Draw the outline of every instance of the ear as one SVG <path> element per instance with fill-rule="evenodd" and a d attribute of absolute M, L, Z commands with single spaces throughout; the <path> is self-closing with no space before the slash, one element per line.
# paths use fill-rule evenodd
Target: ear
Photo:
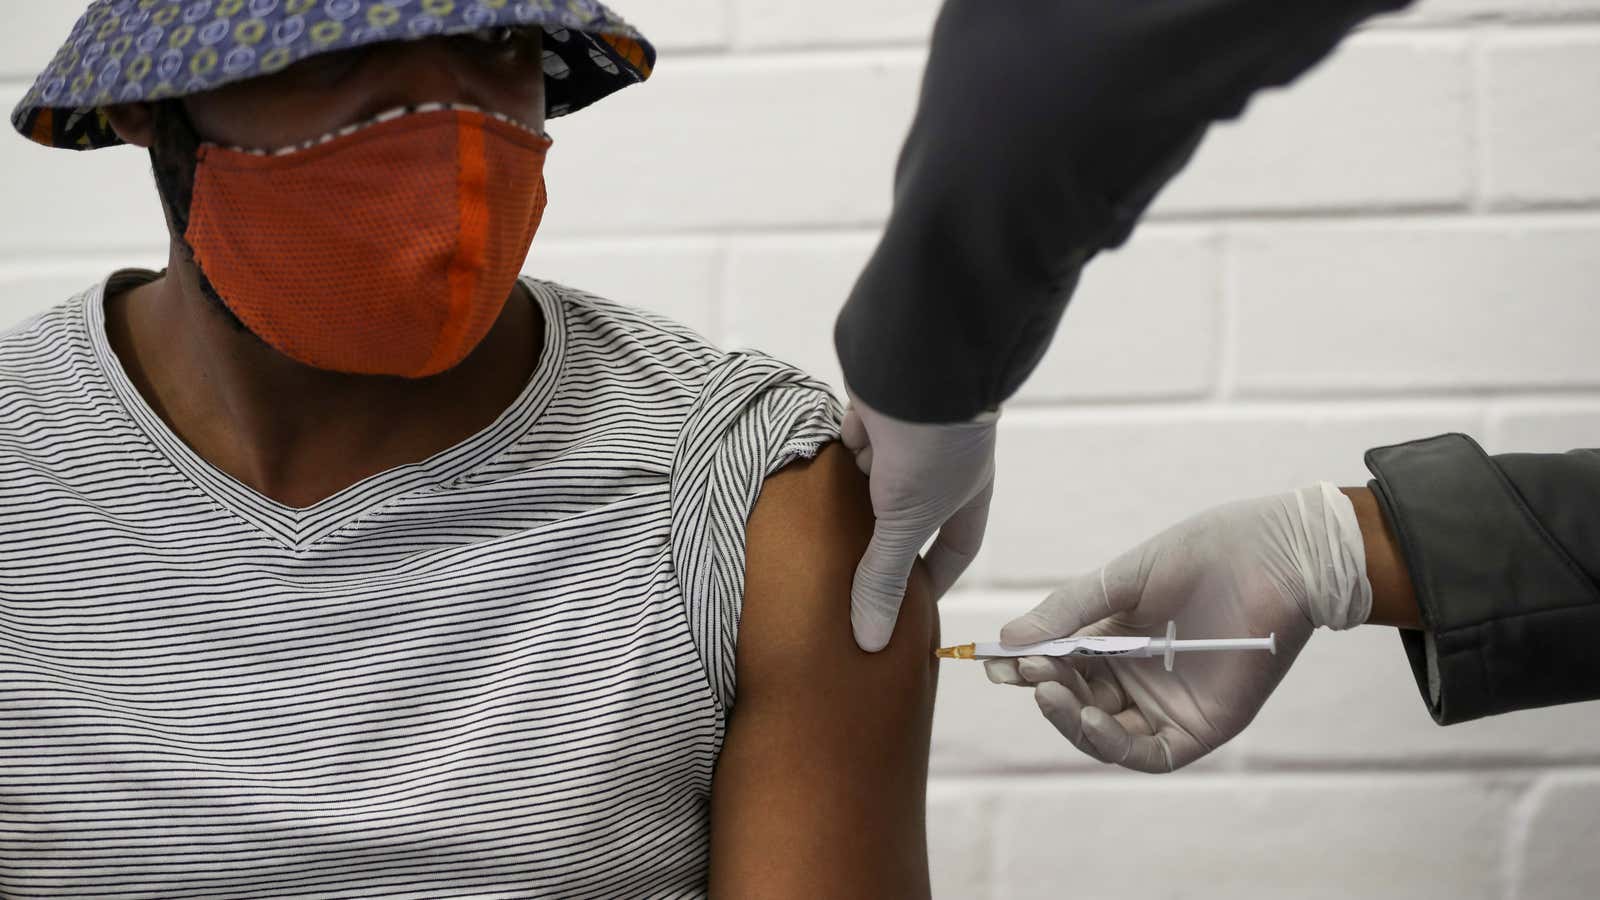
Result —
<path fill-rule="evenodd" d="M 129 144 L 148 149 L 154 142 L 154 122 L 155 116 L 153 104 L 140 102 L 119 104 L 102 107 L 116 135 Z"/>

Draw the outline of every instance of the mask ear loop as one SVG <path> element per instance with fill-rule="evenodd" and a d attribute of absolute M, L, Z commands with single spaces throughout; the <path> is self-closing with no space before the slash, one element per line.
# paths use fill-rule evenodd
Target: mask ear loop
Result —
<path fill-rule="evenodd" d="M 237 333 L 253 334 L 231 310 L 207 276 L 186 236 L 192 208 L 193 192 L 198 163 L 197 152 L 203 141 L 180 98 L 169 98 L 156 103 L 154 118 L 154 138 L 149 152 L 158 192 L 166 206 L 174 241 L 183 257 L 196 271 L 201 292 Z"/>
<path fill-rule="evenodd" d="M 156 103 L 154 118 L 154 139 L 149 152 L 158 189 L 166 202 L 175 236 L 191 260 L 194 255 L 185 238 L 189 221 L 197 163 L 197 152 L 202 141 L 181 100 L 173 97 Z"/>

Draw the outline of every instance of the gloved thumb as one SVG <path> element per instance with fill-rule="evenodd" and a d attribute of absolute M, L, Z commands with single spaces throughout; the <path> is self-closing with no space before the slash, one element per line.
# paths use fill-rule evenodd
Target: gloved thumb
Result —
<path fill-rule="evenodd" d="M 922 545 L 929 536 L 886 532 L 880 520 L 855 574 L 852 591 L 852 625 L 858 647 L 869 652 L 877 652 L 889 643 L 912 569 Z"/>
<path fill-rule="evenodd" d="M 1050 594 L 1035 608 L 1005 625 L 1000 632 L 1001 643 L 1011 646 L 1026 645 L 1070 636 L 1085 627 L 1133 606 L 1139 597 L 1136 592 L 1108 593 L 1102 568 L 1076 577 Z"/>

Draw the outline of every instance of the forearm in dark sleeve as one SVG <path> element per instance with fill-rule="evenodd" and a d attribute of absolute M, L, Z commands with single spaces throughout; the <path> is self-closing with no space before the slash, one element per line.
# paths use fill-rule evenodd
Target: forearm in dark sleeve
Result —
<path fill-rule="evenodd" d="M 1366 463 L 1377 478 L 1371 484 L 1406 558 L 1425 630 L 1400 632 L 1418 682 L 1437 722 L 1448 724 L 1521 709 L 1600 698 L 1600 656 L 1592 647 L 1600 635 L 1600 450 L 1577 450 L 1564 454 L 1511 454 L 1489 457 L 1472 439 L 1458 433 L 1369 451 Z"/>
<path fill-rule="evenodd" d="M 1100 250 L 1121 245 L 1160 188 L 1188 161 L 1211 122 L 1236 117 L 1259 88 L 1287 83 L 1324 57 L 1361 19 L 1410 4 L 1411 0 L 1320 0 L 1314 3 L 1252 0 L 947 0 L 936 26 L 916 116 L 897 167 L 893 210 L 883 236 L 838 319 L 834 337 L 847 382 L 855 393 L 881 411 L 911 421 L 959 421 L 996 406 L 1016 390 L 1041 358 L 1085 265 Z"/>

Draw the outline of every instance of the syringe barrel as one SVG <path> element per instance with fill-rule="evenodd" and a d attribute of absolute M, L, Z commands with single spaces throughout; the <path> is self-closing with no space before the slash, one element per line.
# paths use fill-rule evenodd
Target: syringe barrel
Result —
<path fill-rule="evenodd" d="M 1190 651 L 1267 650 L 1272 649 L 1273 642 L 1271 638 L 1240 638 L 1236 639 L 1180 639 L 1172 642 L 1173 649 L 1182 652 Z M 1152 655 L 1157 655 L 1165 651 L 1167 644 L 1166 639 L 1152 639 Z"/>

